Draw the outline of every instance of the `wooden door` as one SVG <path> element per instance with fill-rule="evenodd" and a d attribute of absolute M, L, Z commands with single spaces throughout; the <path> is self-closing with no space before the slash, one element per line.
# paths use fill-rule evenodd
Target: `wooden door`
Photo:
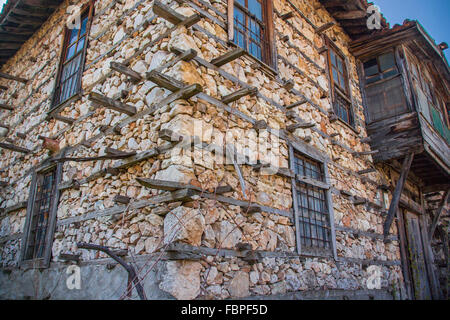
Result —
<path fill-rule="evenodd" d="M 421 300 L 425 300 L 432 299 L 430 282 L 426 264 L 425 253 L 425 249 L 421 231 L 421 227 L 419 216 L 413 213 L 404 210 L 404 216 L 407 245 L 407 253 L 411 277 L 415 298 Z"/>

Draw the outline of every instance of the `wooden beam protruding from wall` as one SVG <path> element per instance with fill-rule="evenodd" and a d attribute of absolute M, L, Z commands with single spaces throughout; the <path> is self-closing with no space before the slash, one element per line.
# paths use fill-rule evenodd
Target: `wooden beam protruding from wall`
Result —
<path fill-rule="evenodd" d="M 71 125 L 75 122 L 75 119 L 62 116 L 58 114 L 55 114 L 53 117 L 55 120 L 63 122 L 68 124 Z"/>
<path fill-rule="evenodd" d="M 252 96 L 256 95 L 258 91 L 257 88 L 253 87 L 249 88 L 244 88 L 230 94 L 222 98 L 222 103 L 227 104 L 228 104 L 237 100 L 238 100 L 243 97 L 249 95 L 247 96 Z"/>
<path fill-rule="evenodd" d="M 89 100 L 94 102 L 95 103 L 105 107 L 119 112 L 124 113 L 130 116 L 135 115 L 137 111 L 135 107 L 130 105 L 125 104 L 119 101 L 114 100 L 105 96 L 95 92 L 91 92 L 89 95 Z"/>
<path fill-rule="evenodd" d="M 111 62 L 110 64 L 110 68 L 113 70 L 125 75 L 131 79 L 131 81 L 136 83 L 141 81 L 143 79 L 141 75 L 137 72 L 128 67 L 124 64 L 116 62 Z"/>
<path fill-rule="evenodd" d="M 31 150 L 21 147 L 12 144 L 6 143 L 0 143 L 0 147 L 6 149 L 17 152 L 24 153 L 26 154 L 31 152 Z"/>
<path fill-rule="evenodd" d="M 322 34 L 322 33 L 336 25 L 337 24 L 333 21 L 334 22 L 330 22 L 323 25 L 319 27 L 315 30 L 318 35 Z"/>
<path fill-rule="evenodd" d="M 186 17 L 180 14 L 168 6 L 163 4 L 159 1 L 155 0 L 154 2 L 153 9 L 154 14 L 166 20 L 175 25 L 177 25 L 184 21 L 188 19 L 192 20 L 192 21 L 185 25 L 187 29 L 188 28 L 199 21 L 201 17 L 197 14 L 195 14 L 190 17 Z M 191 18 L 196 17 L 195 20 Z"/>
<path fill-rule="evenodd" d="M 0 72 L 0 78 L 2 78 L 19 82 L 23 83 L 27 83 L 28 81 L 28 80 L 23 78 L 14 76 L 4 73 Z"/>
<path fill-rule="evenodd" d="M 414 153 L 410 153 L 404 159 L 399 179 L 398 179 L 392 199 L 390 205 L 386 219 L 383 226 L 384 228 L 384 238 L 387 239 L 389 235 L 389 232 L 391 225 L 398 210 L 398 207 L 400 200 L 408 174 L 410 170 L 411 164 L 414 158 Z"/>
<path fill-rule="evenodd" d="M 2 103 L 0 103 L 0 109 L 12 111 L 15 109 L 13 107 Z"/>
<path fill-rule="evenodd" d="M 429 238 L 430 242 L 432 240 L 437 226 L 440 218 L 445 208 L 449 197 L 450 191 L 450 189 L 448 189 L 443 196 L 438 209 L 433 219 L 432 225 L 430 227 L 429 234 Z"/>
<path fill-rule="evenodd" d="M 230 51 L 219 57 L 212 59 L 210 63 L 217 67 L 220 67 L 246 54 L 245 50 L 241 48 L 237 48 L 235 49 Z"/>

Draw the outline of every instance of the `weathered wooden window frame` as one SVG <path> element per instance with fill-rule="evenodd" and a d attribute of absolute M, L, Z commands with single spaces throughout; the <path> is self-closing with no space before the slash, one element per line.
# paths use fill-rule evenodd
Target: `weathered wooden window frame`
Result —
<path fill-rule="evenodd" d="M 324 181 L 318 181 L 311 179 L 307 179 L 311 181 L 306 181 L 296 174 L 291 178 L 291 182 L 293 202 L 293 207 L 296 235 L 296 240 L 297 252 L 299 255 L 316 257 L 332 257 L 337 261 L 336 236 L 334 214 L 332 199 L 331 182 L 328 167 L 328 162 L 325 158 L 318 155 L 318 152 L 311 150 L 311 147 L 296 143 L 289 143 L 289 162 L 291 170 L 295 173 L 295 151 L 317 162 L 322 166 Z M 325 199 L 328 210 L 328 215 L 330 227 L 330 240 L 331 250 L 317 250 L 315 249 L 309 250 L 302 248 L 299 221 L 299 207 L 297 195 L 298 190 L 297 186 L 297 182 L 304 183 L 321 188 L 325 193 Z"/>
<path fill-rule="evenodd" d="M 277 58 L 275 42 L 274 34 L 273 17 L 273 0 L 262 0 L 265 4 L 263 12 L 264 16 L 263 18 L 266 25 L 266 31 L 265 35 L 267 47 L 262 49 L 266 53 L 262 55 L 264 60 L 260 60 L 249 53 L 247 54 L 252 57 L 257 61 L 263 64 L 263 67 L 267 67 L 271 73 L 277 73 Z M 228 43 L 234 46 L 238 46 L 234 41 L 234 4 L 235 0 L 227 0 L 227 16 L 228 38 Z"/>
<path fill-rule="evenodd" d="M 67 43 L 69 36 L 69 29 L 65 25 L 63 33 L 64 34 L 61 45 L 61 50 L 57 72 L 57 75 L 53 90 L 52 97 L 51 109 L 49 113 L 68 102 L 73 100 L 78 97 L 79 97 L 82 89 L 82 77 L 84 70 L 86 58 L 88 43 L 89 45 L 89 35 L 91 27 L 94 14 L 94 4 L 95 0 L 91 0 L 83 6 L 80 11 L 80 18 L 84 16 L 87 11 L 88 17 L 86 28 L 86 36 L 83 49 L 81 55 L 80 67 L 77 76 L 76 74 L 77 80 L 75 93 L 63 101 L 56 103 L 57 95 L 57 91 L 59 87 L 61 79 L 64 61 L 66 53 L 67 47 Z"/>
<path fill-rule="evenodd" d="M 345 80 L 348 92 L 346 93 L 339 89 L 337 93 L 345 100 L 349 103 L 349 119 L 352 123 L 348 123 L 339 117 L 338 116 L 338 121 L 339 121 L 350 128 L 355 131 L 357 130 L 357 125 L 355 109 L 355 103 L 352 91 L 351 71 L 350 62 L 349 58 L 336 46 L 332 40 L 325 35 L 322 36 L 324 40 L 327 48 L 326 52 L 327 68 L 326 67 L 331 94 L 331 100 L 334 113 L 336 109 L 335 106 L 336 101 L 335 94 L 336 86 L 332 73 L 332 68 L 330 50 L 331 49 L 343 60 L 345 65 L 344 67 L 346 79 Z"/>
<path fill-rule="evenodd" d="M 48 268 L 50 264 L 54 234 L 56 226 L 57 214 L 60 192 L 57 185 L 61 182 L 63 165 L 60 161 L 56 164 L 47 159 L 42 165 L 33 172 L 28 199 L 26 218 L 21 242 L 20 261 L 20 266 L 27 268 Z M 45 245 L 43 257 L 37 259 L 25 260 L 28 241 L 30 235 L 31 221 L 33 215 L 36 193 L 38 176 L 47 173 L 52 170 L 56 170 L 55 179 L 55 187 L 54 196 L 51 205 L 51 209 L 48 220 L 48 229 L 45 236 Z"/>

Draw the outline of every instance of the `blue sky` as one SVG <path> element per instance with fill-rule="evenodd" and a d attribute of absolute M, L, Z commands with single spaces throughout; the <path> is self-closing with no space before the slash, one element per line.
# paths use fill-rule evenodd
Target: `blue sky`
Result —
<path fill-rule="evenodd" d="M 401 25 L 406 18 L 414 20 L 419 20 L 420 22 L 431 36 L 435 39 L 436 43 L 446 42 L 450 44 L 450 38 L 449 34 L 450 30 L 450 0 L 429 0 L 425 1 L 421 0 L 368 0 L 373 2 L 380 7 L 381 11 L 391 24 L 391 27 L 397 23 Z M 450 60 L 450 48 L 445 51 L 448 60 Z M 7 0 L 0 0 L 0 9 L 6 1 Z"/>
<path fill-rule="evenodd" d="M 447 42 L 450 46 L 450 0 L 430 0 L 426 1 L 420 0 L 369 0 L 380 7 L 381 11 L 391 25 L 391 27 L 397 24 L 402 24 L 405 19 L 418 20 L 433 39 L 439 44 L 442 42 Z M 450 60 L 450 49 L 445 50 L 447 60 Z"/>

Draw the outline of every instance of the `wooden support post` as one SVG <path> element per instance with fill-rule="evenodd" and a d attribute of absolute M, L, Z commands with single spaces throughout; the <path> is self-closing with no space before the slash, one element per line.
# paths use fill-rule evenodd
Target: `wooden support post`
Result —
<path fill-rule="evenodd" d="M 253 87 L 249 88 L 244 88 L 228 95 L 222 98 L 222 103 L 227 104 L 228 104 L 237 100 L 247 95 L 252 96 L 256 95 L 258 91 L 257 88 Z"/>
<path fill-rule="evenodd" d="M 15 109 L 13 107 L 2 103 L 0 103 L 0 109 L 12 111 Z"/>
<path fill-rule="evenodd" d="M 113 70 L 123 74 L 130 78 L 132 82 L 136 83 L 141 81 L 142 80 L 142 76 L 137 72 L 129 68 L 125 65 L 121 63 L 113 62 L 110 63 L 110 68 Z"/>
<path fill-rule="evenodd" d="M 136 109 L 134 106 L 128 105 L 118 101 L 112 99 L 95 92 L 91 92 L 89 95 L 89 100 L 92 101 L 97 104 L 116 111 L 127 114 L 127 115 L 131 116 L 136 114 Z"/>
<path fill-rule="evenodd" d="M 449 197 L 450 191 L 450 189 L 448 189 L 443 196 L 438 209 L 435 215 L 434 214 L 432 225 L 430 226 L 429 235 L 429 240 L 432 241 L 434 234 L 440 218 L 444 209 L 445 208 Z"/>
<path fill-rule="evenodd" d="M 355 205 L 361 205 L 366 204 L 367 200 L 356 196 L 354 196 L 353 203 Z"/>
<path fill-rule="evenodd" d="M 336 25 L 336 23 L 334 22 L 330 22 L 325 24 L 320 27 L 316 28 L 316 30 L 315 30 L 318 35 L 322 34 L 322 33 Z"/>
<path fill-rule="evenodd" d="M 405 157 L 401 171 L 401 173 L 396 185 L 395 189 L 385 222 L 384 223 L 384 238 L 387 239 L 391 225 L 398 210 L 398 206 L 409 171 L 414 157 L 414 153 L 410 153 Z"/>
<path fill-rule="evenodd" d="M 210 63 L 217 67 L 220 67 L 246 54 L 245 50 L 241 48 L 237 48 L 235 49 L 230 51 L 219 57 L 213 59 Z"/>
<path fill-rule="evenodd" d="M 0 72 L 0 78 L 2 78 L 19 82 L 26 83 L 29 81 L 26 79 L 14 76 L 4 73 Z"/>
<path fill-rule="evenodd" d="M 4 149 L 6 149 L 17 152 L 24 153 L 26 154 L 31 152 L 31 150 L 17 146 L 16 146 L 12 144 L 4 143 L 0 143 L 0 147 Z"/>

